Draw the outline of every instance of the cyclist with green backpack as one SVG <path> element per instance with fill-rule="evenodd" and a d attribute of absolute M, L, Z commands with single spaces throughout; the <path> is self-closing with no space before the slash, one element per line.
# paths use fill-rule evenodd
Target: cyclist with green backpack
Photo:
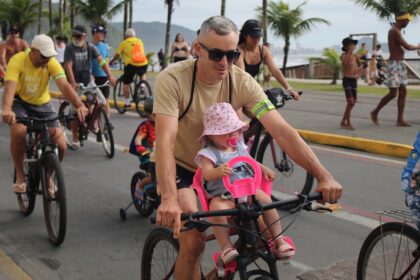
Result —
<path fill-rule="evenodd" d="M 144 47 L 142 40 L 136 37 L 135 29 L 129 27 L 125 32 L 125 38 L 120 44 L 115 55 L 110 61 L 111 65 L 122 56 L 124 62 L 123 89 L 125 100 L 125 106 L 130 108 L 130 95 L 129 86 L 132 81 L 136 73 L 142 80 L 146 79 L 145 75 L 147 71 L 148 64 L 148 60 L 145 54 Z"/>

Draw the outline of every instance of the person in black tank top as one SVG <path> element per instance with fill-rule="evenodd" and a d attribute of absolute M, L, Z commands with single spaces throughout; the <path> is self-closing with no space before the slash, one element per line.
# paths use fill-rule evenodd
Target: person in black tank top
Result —
<path fill-rule="evenodd" d="M 262 29 L 260 24 L 257 20 L 249 19 L 244 24 L 240 32 L 238 47 L 241 53 L 241 57 L 237 60 L 236 65 L 243 69 L 253 77 L 255 78 L 262 70 L 261 64 L 266 64 L 269 70 L 276 79 L 286 91 L 293 95 L 293 97 L 296 101 L 299 97 L 298 93 L 291 87 L 284 77 L 280 69 L 276 65 L 269 49 L 267 46 L 263 46 L 259 44 L 262 36 Z"/>

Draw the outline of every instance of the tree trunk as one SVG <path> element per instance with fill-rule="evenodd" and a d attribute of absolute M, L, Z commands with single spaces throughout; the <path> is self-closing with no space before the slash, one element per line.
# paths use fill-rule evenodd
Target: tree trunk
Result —
<path fill-rule="evenodd" d="M 133 20 L 133 0 L 130 0 L 129 3 L 129 24 L 128 24 L 131 29 L 133 25 L 132 26 Z"/>
<path fill-rule="evenodd" d="M 50 0 L 48 1 L 49 11 L 49 29 L 51 30 L 53 27 L 52 10 L 52 0 Z"/>
<path fill-rule="evenodd" d="M 123 26 L 123 40 L 124 38 L 125 30 L 127 29 L 128 15 L 128 2 L 124 2 L 124 9 Z"/>
<path fill-rule="evenodd" d="M 282 71 L 284 76 L 286 77 L 286 69 L 288 57 L 288 55 L 290 44 L 290 36 L 286 35 L 288 36 L 285 36 L 285 42 L 284 51 L 284 55 Z"/>
<path fill-rule="evenodd" d="M 338 75 L 338 71 L 334 71 L 333 75 L 333 79 L 331 83 L 332 85 L 336 85 L 337 83 Z"/>
<path fill-rule="evenodd" d="M 40 0 L 39 0 L 38 13 L 38 21 L 37 34 L 41 34 L 41 29 L 42 21 L 41 23 L 42 17 L 42 11 L 43 5 L 42 5 L 43 3 L 42 2 L 44 1 Z"/>
<path fill-rule="evenodd" d="M 59 26 L 60 34 L 62 33 L 63 27 L 63 20 L 64 16 L 63 9 L 63 1 L 61 0 L 59 0 L 58 5 L 58 12 L 59 22 Z"/>
<path fill-rule="evenodd" d="M 221 16 L 225 16 L 226 1 L 224 0 L 222 0 L 221 3 Z"/>
<path fill-rule="evenodd" d="M 267 37 L 267 0 L 263 0 L 262 7 L 262 19 L 263 37 L 263 44 L 266 44 L 268 40 Z"/>
<path fill-rule="evenodd" d="M 75 9 L 75 0 L 70 0 L 70 24 L 72 30 L 74 26 Z"/>
<path fill-rule="evenodd" d="M 165 37 L 165 42 L 164 61 L 164 68 L 166 68 L 167 64 L 167 59 L 169 55 L 170 34 L 171 24 L 171 17 L 173 10 L 173 0 L 169 0 L 171 1 L 167 1 L 168 10 L 167 15 L 167 21 Z"/>

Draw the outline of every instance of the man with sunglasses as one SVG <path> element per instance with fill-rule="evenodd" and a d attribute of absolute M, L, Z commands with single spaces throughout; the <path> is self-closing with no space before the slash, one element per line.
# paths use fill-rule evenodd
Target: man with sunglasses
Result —
<path fill-rule="evenodd" d="M 93 59 L 97 60 L 100 66 L 105 72 L 112 86 L 114 86 L 116 81 L 111 72 L 107 62 L 93 44 L 87 41 L 87 31 L 85 27 L 81 25 L 76 25 L 72 31 L 72 42 L 66 46 L 64 57 L 64 66 L 68 81 L 76 91 L 78 84 L 82 83 L 86 87 L 92 78 L 92 71 Z M 77 124 L 77 120 L 72 122 L 71 126 L 72 128 L 73 139 L 72 148 L 77 149 L 80 145 Z"/>
<path fill-rule="evenodd" d="M 11 137 L 11 142 L 10 147 L 13 160 L 16 171 L 16 182 L 12 185 L 12 190 L 17 193 L 24 193 L 26 190 L 25 178 L 23 168 L 23 164 L 25 145 L 26 127 L 22 124 L 16 122 L 16 117 L 31 116 L 39 118 L 54 118 L 57 114 L 50 101 L 51 97 L 49 91 L 49 77 L 54 79 L 59 89 L 75 108 L 80 121 L 84 121 L 87 110 L 76 93 L 67 81 L 64 71 L 60 64 L 55 57 L 58 53 L 55 51 L 53 39 L 46 35 L 42 34 L 35 36 L 32 42 L 30 51 L 20 52 L 10 59 L 6 73 L 5 79 L 3 99 L 3 121 L 10 125 Z M 49 123 L 50 128 L 50 132 L 59 149 L 59 157 L 62 161 L 66 148 L 66 141 L 60 123 L 57 121 L 53 123 Z"/>
<path fill-rule="evenodd" d="M 194 191 L 190 188 L 196 167 L 193 160 L 201 146 L 198 139 L 203 130 L 202 115 L 211 104 L 223 102 L 229 102 L 238 113 L 245 109 L 253 113 L 261 122 L 267 130 L 294 161 L 301 165 L 317 178 L 318 184 L 317 191 L 322 192 L 324 202 L 335 203 L 341 197 L 342 187 L 322 165 L 313 152 L 294 129 L 282 118 L 268 99 L 260 85 L 248 74 L 233 64 L 240 56 L 237 46 L 239 37 L 237 27 L 230 19 L 220 16 L 208 18 L 202 25 L 196 48 L 198 60 L 189 60 L 173 64 L 158 74 L 155 83 L 155 97 L 154 108 L 156 128 L 156 162 L 158 190 L 161 196 L 161 203 L 157 212 L 157 224 L 174 228 L 174 238 L 179 238 L 180 248 L 175 269 L 175 279 L 185 279 L 185 275 L 190 275 L 189 279 L 200 279 L 200 258 L 204 249 L 205 240 L 203 234 L 195 230 L 191 230 L 180 233 L 181 224 L 180 213 L 198 211 L 197 201 Z"/>
<path fill-rule="evenodd" d="M 7 64 L 12 56 L 19 52 L 23 51 L 29 48 L 28 43 L 24 40 L 20 38 L 20 30 L 18 26 L 12 25 L 9 30 L 8 37 L 6 41 L 0 44 L 0 79 L 4 78 L 4 74 L 6 70 Z"/>

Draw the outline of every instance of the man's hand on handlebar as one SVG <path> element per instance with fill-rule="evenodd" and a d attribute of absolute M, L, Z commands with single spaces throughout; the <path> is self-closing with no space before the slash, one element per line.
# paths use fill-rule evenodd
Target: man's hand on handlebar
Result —
<path fill-rule="evenodd" d="M 322 201 L 319 202 L 323 203 L 328 202 L 328 203 L 333 204 L 337 203 L 340 198 L 342 194 L 342 187 L 335 179 L 331 178 L 326 180 L 319 181 L 318 185 L 315 191 L 317 192 L 321 192 L 323 197 Z"/>
<path fill-rule="evenodd" d="M 85 117 L 88 115 L 89 111 L 85 106 L 83 103 L 78 107 L 77 106 L 76 111 L 79 121 L 83 123 L 85 121 Z"/>
<path fill-rule="evenodd" d="M 294 100 L 299 100 L 299 96 L 300 96 L 299 92 L 292 88 L 289 88 L 286 90 L 288 94 L 292 96 Z"/>
<path fill-rule="evenodd" d="M 161 202 L 157 210 L 156 220 L 156 224 L 160 225 L 160 226 L 173 228 L 173 235 L 176 239 L 179 237 L 181 228 L 181 215 L 182 211 L 177 199 L 176 195 L 175 197 L 165 197 L 167 198 L 162 197 Z"/>
<path fill-rule="evenodd" d="M 12 125 L 16 124 L 16 114 L 10 109 L 6 110 L 3 110 L 3 122 L 8 123 L 6 124 Z"/>

